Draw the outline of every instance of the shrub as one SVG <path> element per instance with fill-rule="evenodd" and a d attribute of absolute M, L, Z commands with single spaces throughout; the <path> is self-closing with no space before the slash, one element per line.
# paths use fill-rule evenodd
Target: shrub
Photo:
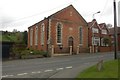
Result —
<path fill-rule="evenodd" d="M 26 49 L 27 50 L 23 50 L 20 55 L 21 55 L 22 60 L 23 59 L 27 59 L 28 57 L 29 54 L 30 56 L 30 50 Z"/>
<path fill-rule="evenodd" d="M 15 55 L 11 57 L 21 58 L 21 52 L 25 50 L 26 50 L 26 46 L 23 44 L 14 44 L 12 48 L 11 49 L 11 55 Z"/>

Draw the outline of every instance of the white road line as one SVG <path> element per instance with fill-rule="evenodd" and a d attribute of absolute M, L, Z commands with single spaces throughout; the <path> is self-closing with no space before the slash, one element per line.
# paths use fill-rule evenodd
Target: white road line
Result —
<path fill-rule="evenodd" d="M 22 74 L 17 74 L 18 76 L 23 75 L 29 74 L 27 73 L 20 73 Z"/>
<path fill-rule="evenodd" d="M 70 66 L 66 67 L 66 69 L 71 69 L 72 67 L 73 66 Z"/>
<path fill-rule="evenodd" d="M 2 78 L 7 77 L 9 76 L 7 75 L 3 75 L 5 76 L 1 76 Z"/>
<path fill-rule="evenodd" d="M 5 75 L 0 77 L 2 77 L 2 78 L 6 77 L 15 76 L 13 75 Z"/>
<path fill-rule="evenodd" d="M 58 68 L 55 70 L 63 70 L 65 68 Z"/>
<path fill-rule="evenodd" d="M 54 70 L 46 70 L 43 72 L 49 72 Z"/>
<path fill-rule="evenodd" d="M 41 71 L 37 71 L 37 73 L 41 73 Z"/>
<path fill-rule="evenodd" d="M 36 74 L 38 72 L 33 72 L 31 73 Z"/>

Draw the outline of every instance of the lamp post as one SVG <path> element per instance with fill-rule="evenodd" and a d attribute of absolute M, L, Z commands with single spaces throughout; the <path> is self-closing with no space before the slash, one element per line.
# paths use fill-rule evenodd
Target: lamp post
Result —
<path fill-rule="evenodd" d="M 113 1 L 114 13 L 114 59 L 117 59 L 117 46 L 118 48 L 117 41 L 117 20 L 115 19 L 117 19 L 116 15 L 117 17 L 116 12 L 116 0 Z"/>
<path fill-rule="evenodd" d="M 96 13 L 97 14 L 101 12 L 99 11 L 93 14 L 93 20 Z"/>
<path fill-rule="evenodd" d="M 92 47 L 93 45 L 93 54 L 94 52 L 94 26 L 93 24 L 92 34 L 93 42 Z M 94 15 L 100 13 L 100 11 L 97 12 L 93 14 L 93 19 L 96 19 L 94 17 L 96 16 Z"/>

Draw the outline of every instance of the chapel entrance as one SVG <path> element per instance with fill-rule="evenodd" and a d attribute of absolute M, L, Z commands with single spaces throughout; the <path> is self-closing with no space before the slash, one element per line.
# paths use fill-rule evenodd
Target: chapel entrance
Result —
<path fill-rule="evenodd" d="M 74 45 L 74 41 L 73 37 L 69 37 L 68 41 L 68 45 L 69 47 L 72 46 L 72 53 L 73 51 Z"/>

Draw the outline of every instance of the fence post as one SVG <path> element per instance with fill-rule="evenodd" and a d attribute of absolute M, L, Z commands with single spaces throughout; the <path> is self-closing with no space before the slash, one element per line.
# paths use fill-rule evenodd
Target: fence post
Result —
<path fill-rule="evenodd" d="M 70 55 L 72 55 L 72 46 L 70 46 Z"/>
<path fill-rule="evenodd" d="M 54 54 L 54 45 L 51 46 L 52 49 L 51 54 L 51 58 Z"/>
<path fill-rule="evenodd" d="M 96 45 L 96 52 L 98 52 L 98 47 Z"/>
<path fill-rule="evenodd" d="M 95 53 L 95 46 L 93 45 L 92 49 L 92 53 Z"/>
<path fill-rule="evenodd" d="M 79 54 L 79 46 L 77 46 L 77 54 Z"/>
<path fill-rule="evenodd" d="M 90 45 L 90 53 L 92 53 L 92 50 Z"/>

